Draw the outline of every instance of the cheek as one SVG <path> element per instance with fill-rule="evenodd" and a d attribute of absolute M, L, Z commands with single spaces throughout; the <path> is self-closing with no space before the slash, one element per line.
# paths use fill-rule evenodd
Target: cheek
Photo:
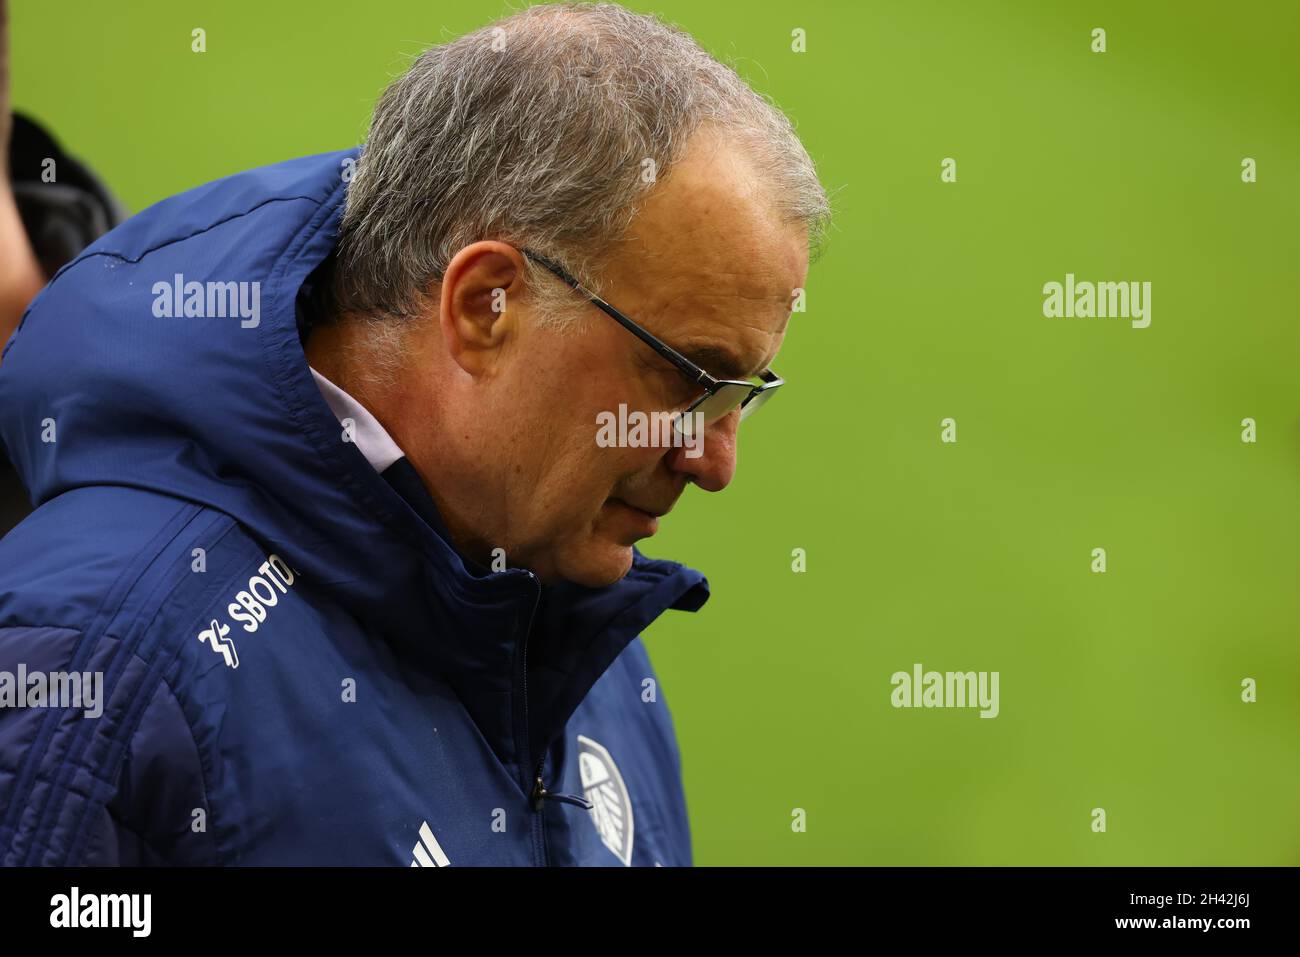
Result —
<path fill-rule="evenodd" d="M 628 469 L 624 458 L 629 450 L 600 447 L 597 442 L 598 425 L 595 412 L 589 414 L 577 414 L 566 422 L 557 412 L 549 416 L 544 426 L 535 430 L 525 440 L 539 457 L 536 468 L 519 476 L 524 482 L 519 494 L 534 501 L 548 513 L 550 526 L 557 527 L 588 519 L 603 503 L 621 472 Z"/>
<path fill-rule="evenodd" d="M 571 529 L 587 526 L 597 518 L 607 499 L 622 489 L 637 485 L 637 476 L 653 474 L 662 455 L 662 449 L 611 446 L 603 447 L 597 443 L 598 427 L 594 412 L 589 422 L 569 435 L 561 458 L 554 461 L 548 479 L 547 497 L 551 500 L 549 509 L 557 526 L 564 525 Z"/>
<path fill-rule="evenodd" d="M 645 404 L 644 385 L 632 372 L 618 368 L 617 356 L 602 360 L 596 352 L 583 351 L 579 369 L 551 369 L 543 376 L 533 375 L 513 385 L 520 398 L 520 414 L 512 415 L 514 439 L 507 461 L 513 457 L 516 496 L 526 502 L 536 521 L 556 534 L 590 524 L 608 497 L 630 476 L 654 470 L 663 449 L 600 445 L 604 413 L 618 417 L 620 402 L 633 409 Z"/>

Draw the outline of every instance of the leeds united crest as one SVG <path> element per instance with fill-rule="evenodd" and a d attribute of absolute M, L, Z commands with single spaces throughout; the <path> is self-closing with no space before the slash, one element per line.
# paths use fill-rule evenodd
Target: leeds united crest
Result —
<path fill-rule="evenodd" d="M 592 802 L 592 819 L 605 846 L 621 860 L 625 866 L 630 866 L 633 843 L 633 813 L 627 789 L 620 773 L 608 751 L 600 743 L 578 734 L 580 775 L 585 797 Z"/>

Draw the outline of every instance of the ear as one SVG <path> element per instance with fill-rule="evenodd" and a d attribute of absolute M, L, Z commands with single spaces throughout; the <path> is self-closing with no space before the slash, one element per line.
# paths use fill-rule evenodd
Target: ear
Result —
<path fill-rule="evenodd" d="M 477 377 L 489 371 L 511 337 L 518 334 L 517 311 L 509 308 L 517 295 L 522 302 L 524 287 L 524 266 L 521 255 L 514 247 L 496 241 L 479 241 L 463 248 L 453 258 L 446 269 L 441 283 L 439 320 L 443 338 L 451 358 L 466 372 Z"/>

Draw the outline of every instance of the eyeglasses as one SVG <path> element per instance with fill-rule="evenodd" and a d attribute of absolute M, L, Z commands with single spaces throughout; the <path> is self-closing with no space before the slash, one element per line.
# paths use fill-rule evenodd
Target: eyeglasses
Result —
<path fill-rule="evenodd" d="M 692 434 L 697 422 L 707 426 L 739 408 L 742 422 L 764 404 L 785 381 L 770 370 L 759 373 L 761 384 L 743 380 L 717 379 L 585 287 L 557 263 L 524 247 L 522 252 L 564 281 L 675 366 L 690 382 L 703 386 L 705 392 L 674 418 L 674 427 L 683 434 Z"/>

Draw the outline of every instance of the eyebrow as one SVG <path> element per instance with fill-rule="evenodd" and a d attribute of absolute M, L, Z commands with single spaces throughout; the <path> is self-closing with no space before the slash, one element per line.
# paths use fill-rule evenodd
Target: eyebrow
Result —
<path fill-rule="evenodd" d="M 747 379 L 756 374 L 752 367 L 724 345 L 699 345 L 679 349 L 682 355 L 717 378 L 722 379 Z"/>

